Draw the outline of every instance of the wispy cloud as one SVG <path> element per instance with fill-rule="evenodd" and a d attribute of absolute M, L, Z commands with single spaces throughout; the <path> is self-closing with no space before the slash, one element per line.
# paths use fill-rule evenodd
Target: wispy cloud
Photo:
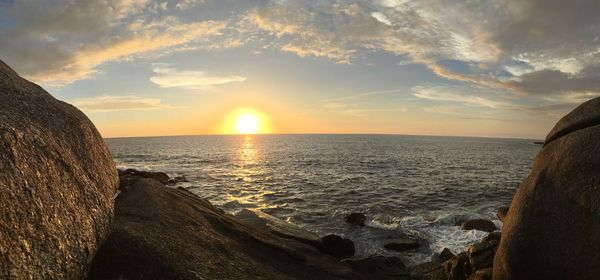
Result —
<path fill-rule="evenodd" d="M 208 89 L 213 86 L 221 85 L 234 82 L 243 82 L 248 78 L 237 75 L 216 75 L 201 71 L 179 70 L 163 64 L 158 64 L 153 70 L 156 75 L 150 78 L 151 82 L 163 88 L 203 89 Z"/>
<path fill-rule="evenodd" d="M 417 86 L 412 89 L 414 96 L 423 99 L 438 101 L 457 102 L 464 105 L 485 107 L 492 108 L 511 108 L 515 106 L 507 102 L 489 99 L 480 96 L 467 94 L 458 92 L 457 88 L 442 86 Z"/>
<path fill-rule="evenodd" d="M 216 35 L 226 26 L 224 22 L 210 21 L 190 21 L 182 22 L 179 18 L 171 16 L 154 16 L 157 9 L 156 3 L 148 0 L 109 0 L 105 1 L 70 1 L 63 5 L 31 1 L 16 1 L 12 4 L 0 3 L 0 17 L 10 24 L 0 26 L 0 36 L 4 45 L 0 49 L 0 56 L 26 77 L 44 85 L 57 86 L 68 84 L 74 81 L 88 78 L 97 73 L 97 67 L 107 62 L 128 58 L 137 55 L 179 46 Z"/>
<path fill-rule="evenodd" d="M 146 98 L 135 96 L 116 96 L 104 95 L 95 97 L 87 98 L 72 99 L 68 101 L 75 106 L 84 111 L 93 112 L 121 111 L 126 110 L 149 110 L 156 109 L 173 108 L 172 106 L 162 103 L 161 99 L 150 98 Z"/>

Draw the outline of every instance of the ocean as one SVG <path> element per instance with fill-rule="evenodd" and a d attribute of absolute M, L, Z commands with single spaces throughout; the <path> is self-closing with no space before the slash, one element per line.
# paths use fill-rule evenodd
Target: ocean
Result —
<path fill-rule="evenodd" d="M 453 137 L 381 135 L 241 135 L 237 136 L 191 136 L 106 139 L 118 168 L 129 168 L 166 172 L 170 175 L 184 175 L 191 181 L 180 185 L 232 214 L 244 209 L 257 209 L 286 221 L 296 224 L 319 235 L 336 234 L 352 239 L 355 243 L 358 257 L 373 255 L 399 256 L 410 265 L 430 260 L 433 255 L 446 247 L 456 254 L 488 234 L 477 230 L 465 231 L 454 224 L 457 219 L 478 217 L 490 219 L 500 228 L 502 223 L 495 217 L 497 207 L 509 204 L 519 184 L 530 172 L 533 159 L 541 146 L 531 144 L 533 140 Z M 387 239 L 406 236 L 423 240 L 421 248 L 403 252 L 388 251 L 382 247 Z M 350 212 L 361 212 L 367 214 L 367 226 L 359 227 L 346 224 L 343 217 Z"/>

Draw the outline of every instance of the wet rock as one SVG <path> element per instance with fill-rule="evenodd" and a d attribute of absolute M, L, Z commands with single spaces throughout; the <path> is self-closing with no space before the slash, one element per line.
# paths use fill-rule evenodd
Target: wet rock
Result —
<path fill-rule="evenodd" d="M 0 275 L 0 279 L 81 279 L 85 276 L 92 258 L 109 233 L 113 214 L 113 197 L 117 189 L 118 181 L 117 172 L 109 151 L 98 131 L 85 115 L 73 106 L 55 99 L 39 86 L 22 78 L 0 60 Z"/>
<path fill-rule="evenodd" d="M 504 219 L 508 212 L 509 208 L 509 206 L 502 206 L 498 208 L 497 211 L 496 215 L 500 221 L 504 221 Z"/>
<path fill-rule="evenodd" d="M 366 279 L 391 279 L 406 280 L 410 279 L 410 272 L 404 264 L 399 258 L 395 257 L 373 256 L 361 259 L 347 259 L 342 262 L 348 264 Z"/>
<path fill-rule="evenodd" d="M 315 247 L 293 239 L 280 236 L 271 231 L 249 226 L 226 214 L 206 201 L 181 188 L 166 188 L 157 181 L 145 178 L 141 178 L 129 187 L 129 192 L 119 196 L 115 202 L 115 218 L 114 229 L 93 260 L 88 279 L 233 279 L 368 279 L 349 265 L 321 252 Z"/>
<path fill-rule="evenodd" d="M 394 238 L 396 239 L 391 239 L 386 242 L 384 246 L 384 248 L 388 249 L 389 250 L 400 251 L 404 251 L 417 248 L 420 247 L 420 243 L 416 240 L 405 238 Z"/>
<path fill-rule="evenodd" d="M 444 248 L 439 254 L 439 257 L 441 261 L 446 261 L 450 259 L 455 256 L 448 248 Z"/>
<path fill-rule="evenodd" d="M 327 254 L 335 257 L 340 259 L 349 258 L 355 255 L 355 248 L 354 244 L 352 240 L 335 235 L 328 235 L 321 238 L 322 243 L 320 247 L 321 251 Z"/>
<path fill-rule="evenodd" d="M 364 226 L 366 221 L 366 215 L 362 213 L 349 213 L 351 214 L 347 215 L 345 219 L 346 223 L 348 223 L 360 226 Z"/>
<path fill-rule="evenodd" d="M 502 228 L 502 237 L 494 263 L 494 279 L 597 279 L 600 274 L 600 208 L 600 140 L 600 98 L 596 98 L 584 103 L 561 119 L 547 136 L 544 146 L 536 156 L 531 173 L 522 183 L 515 194 Z"/>
<path fill-rule="evenodd" d="M 479 230 L 488 232 L 492 232 L 496 230 L 496 226 L 495 225 L 492 221 L 485 219 L 473 219 L 465 221 L 460 227 L 464 230 Z"/>

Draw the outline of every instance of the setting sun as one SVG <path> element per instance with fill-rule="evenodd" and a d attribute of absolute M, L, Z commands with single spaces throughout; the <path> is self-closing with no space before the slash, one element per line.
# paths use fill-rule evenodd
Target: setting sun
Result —
<path fill-rule="evenodd" d="M 242 108 L 238 108 L 231 111 L 225 116 L 221 125 L 220 125 L 222 133 L 227 134 L 259 134 L 272 133 L 274 132 L 269 115 L 262 111 L 252 107 L 246 107 Z"/>
<path fill-rule="evenodd" d="M 258 117 L 254 115 L 250 114 L 245 114 L 239 116 L 236 121 L 236 129 L 237 133 L 242 134 L 255 134 L 259 131 L 260 123 Z"/>

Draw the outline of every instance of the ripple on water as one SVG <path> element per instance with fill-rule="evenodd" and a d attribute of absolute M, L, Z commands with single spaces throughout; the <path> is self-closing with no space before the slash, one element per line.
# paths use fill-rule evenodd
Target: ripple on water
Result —
<path fill-rule="evenodd" d="M 185 175 L 191 182 L 184 185 L 191 191 L 230 212 L 236 212 L 245 208 L 261 209 L 266 212 L 304 227 L 321 235 L 336 234 L 351 238 L 356 244 L 358 256 L 378 254 L 399 256 L 410 264 L 426 260 L 446 246 L 456 253 L 487 234 L 479 231 L 462 231 L 455 221 L 467 217 L 479 217 L 493 220 L 498 227 L 502 224 L 495 219 L 495 208 L 509 203 L 519 183 L 530 171 L 532 158 L 539 149 L 539 145 L 530 145 L 530 140 L 446 137 L 429 137 L 378 135 L 258 135 L 253 137 L 221 136 L 207 136 L 106 139 L 118 167 L 162 171 L 172 174 Z M 425 245 L 418 249 L 400 253 L 386 250 L 382 247 L 386 239 L 395 236 L 406 236 L 423 239 Z M 344 217 L 350 212 L 364 212 L 368 218 L 367 226 L 361 227 L 345 224 Z"/>

